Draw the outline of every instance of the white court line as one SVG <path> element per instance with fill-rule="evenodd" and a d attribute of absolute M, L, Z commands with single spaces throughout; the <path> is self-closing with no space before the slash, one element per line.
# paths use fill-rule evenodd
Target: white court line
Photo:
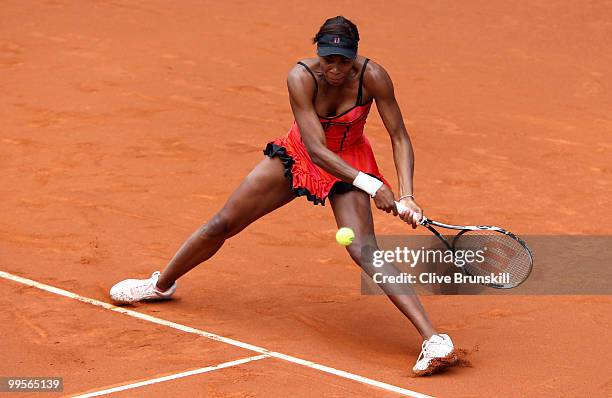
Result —
<path fill-rule="evenodd" d="M 2 271 L 0 271 L 0 277 L 19 283 L 83 302 L 124 314 L 129 316 L 189 333 L 195 334 L 203 337 L 263 354 L 324 372 L 396 393 L 407 396 L 417 398 L 432 398 L 434 397 L 417 392 L 348 372 L 330 367 L 306 360 L 276 352 L 270 351 L 264 348 L 211 333 L 198 329 L 127 309 L 86 297 L 61 289 Z"/>
<path fill-rule="evenodd" d="M 230 367 L 270 357 L 269 355 L 265 354 L 241 359 L 216 365 L 170 375 L 135 383 L 128 384 L 112 388 L 97 391 L 76 396 L 72 396 L 72 398 L 87 398 L 105 395 L 117 392 L 144 386 L 158 383 L 194 375 L 205 373 L 216 370 Z"/>

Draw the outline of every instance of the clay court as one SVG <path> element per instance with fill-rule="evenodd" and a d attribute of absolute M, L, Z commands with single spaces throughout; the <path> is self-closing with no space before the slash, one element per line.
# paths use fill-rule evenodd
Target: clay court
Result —
<path fill-rule="evenodd" d="M 297 60 L 315 55 L 312 37 L 326 17 L 344 14 L 360 27 L 360 52 L 387 68 L 416 153 L 415 194 L 426 213 L 456 223 L 473 222 L 504 226 L 521 235 L 610 235 L 612 178 L 612 4 L 608 1 L 464 2 L 230 1 L 4 1 L 0 7 L 0 272 L 0 331 L 2 335 L 0 376 L 63 376 L 64 392 L 14 396 L 92 396 L 101 391 L 117 397 L 354 397 L 612 397 L 612 296 L 424 296 L 422 300 L 434 324 L 471 352 L 471 365 L 427 378 L 410 378 L 410 370 L 420 351 L 421 337 L 386 297 L 361 295 L 359 269 L 334 240 L 336 227 L 330 206 L 316 207 L 302 197 L 260 220 L 229 241 L 216 256 L 182 278 L 174 301 L 118 308 L 110 305 L 108 290 L 126 277 L 145 277 L 164 266 L 187 236 L 215 213 L 248 172 L 263 158 L 262 150 L 270 139 L 284 135 L 293 120 L 286 88 L 287 73 Z M 372 111 L 366 130 L 384 176 L 396 183 L 390 140 L 377 112 Z M 374 209 L 376 229 L 379 234 L 418 234 L 394 217 Z"/>

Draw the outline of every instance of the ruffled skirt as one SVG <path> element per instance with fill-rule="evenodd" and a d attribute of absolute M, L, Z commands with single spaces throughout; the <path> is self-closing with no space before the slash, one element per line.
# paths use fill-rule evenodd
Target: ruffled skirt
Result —
<path fill-rule="evenodd" d="M 285 137 L 276 139 L 268 143 L 263 152 L 270 157 L 278 157 L 283 163 L 285 170 L 285 175 L 288 179 L 293 192 L 298 196 L 304 196 L 316 205 L 324 205 L 327 197 L 331 195 L 343 193 L 356 188 L 351 184 L 347 183 L 328 173 L 313 163 L 301 139 L 290 133 Z M 371 146 L 366 137 L 362 135 L 355 143 L 335 153 L 354 168 L 382 180 L 385 184 L 389 185 L 379 171 Z"/>

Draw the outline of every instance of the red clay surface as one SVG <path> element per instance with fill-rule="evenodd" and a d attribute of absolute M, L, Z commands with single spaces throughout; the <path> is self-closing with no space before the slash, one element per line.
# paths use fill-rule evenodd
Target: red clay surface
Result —
<path fill-rule="evenodd" d="M 571 3 L 557 1 L 508 4 L 474 1 L 354 3 L 304 2 L 225 2 L 103 1 L 4 1 L 0 10 L 0 169 L 0 269 L 103 301 L 114 282 L 159 270 L 188 235 L 215 212 L 261 156 L 268 139 L 285 134 L 292 120 L 285 87 L 286 73 L 297 60 L 315 54 L 309 40 L 326 17 L 343 14 L 357 22 L 362 38 L 359 51 L 388 68 L 416 150 L 416 196 L 428 214 L 442 220 L 503 225 L 520 234 L 611 234 L 612 110 L 612 7 L 609 2 Z M 487 396 L 612 396 L 612 368 L 606 360 L 612 353 L 612 297 L 422 297 L 431 318 L 463 348 L 480 347 L 471 357 L 473 366 L 422 380 L 407 377 L 421 346 L 417 332 L 385 298 L 360 296 L 358 269 L 334 241 L 335 225 L 329 206 L 315 208 L 302 197 L 231 239 L 215 258 L 181 279 L 176 301 L 138 306 L 139 311 L 434 396 L 472 397 Z M 251 352 L 151 324 L 0 279 L 1 376 L 63 375 L 68 395 L 257 355 Z M 137 390 L 123 396 L 310 396 L 390 396 L 394 394 L 274 359 L 269 359 Z M 389 138 L 375 111 L 366 128 L 383 174 L 395 181 Z M 383 212 L 374 212 L 378 234 L 404 233 L 409 229 Z"/>

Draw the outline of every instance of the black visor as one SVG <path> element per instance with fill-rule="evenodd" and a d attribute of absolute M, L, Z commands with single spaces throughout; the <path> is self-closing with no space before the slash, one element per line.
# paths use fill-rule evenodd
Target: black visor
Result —
<path fill-rule="evenodd" d="M 340 55 L 351 59 L 355 59 L 357 55 L 357 42 L 349 38 L 337 35 L 326 34 L 317 39 L 317 53 L 319 56 Z"/>

